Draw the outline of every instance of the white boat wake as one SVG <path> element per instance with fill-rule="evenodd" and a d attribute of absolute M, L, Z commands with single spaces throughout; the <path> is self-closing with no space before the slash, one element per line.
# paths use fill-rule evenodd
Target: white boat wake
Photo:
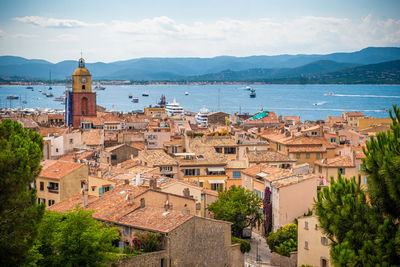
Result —
<path fill-rule="evenodd" d="M 331 96 L 347 97 L 358 97 L 375 98 L 400 98 L 400 96 L 395 96 L 379 95 L 354 95 L 338 94 L 334 94 Z"/>

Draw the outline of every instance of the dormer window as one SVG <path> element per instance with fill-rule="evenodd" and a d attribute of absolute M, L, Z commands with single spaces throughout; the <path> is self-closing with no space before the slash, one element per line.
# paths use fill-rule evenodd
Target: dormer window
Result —
<path fill-rule="evenodd" d="M 82 90 L 85 90 L 85 85 L 82 85 Z"/>

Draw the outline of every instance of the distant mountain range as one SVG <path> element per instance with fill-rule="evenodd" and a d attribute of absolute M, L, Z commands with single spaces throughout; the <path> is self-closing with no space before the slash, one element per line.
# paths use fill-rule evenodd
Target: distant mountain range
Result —
<path fill-rule="evenodd" d="M 348 53 L 336 53 L 324 55 L 288 55 L 240 57 L 222 56 L 211 58 L 143 58 L 107 63 L 98 62 L 85 64 L 91 72 L 94 80 L 121 80 L 144 81 L 197 81 L 222 82 L 227 81 L 297 83 L 330 83 L 334 82 L 353 83 L 400 83 L 399 69 L 400 47 L 369 47 L 356 52 Z M 53 80 L 64 80 L 77 68 L 77 61 L 68 60 L 54 64 L 44 60 L 36 59 L 28 59 L 12 56 L 0 56 L 0 80 L 48 80 L 50 71 Z"/>

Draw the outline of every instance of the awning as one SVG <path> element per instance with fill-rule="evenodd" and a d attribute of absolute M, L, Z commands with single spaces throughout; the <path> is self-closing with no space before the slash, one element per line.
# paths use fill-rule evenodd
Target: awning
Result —
<path fill-rule="evenodd" d="M 203 182 L 204 184 L 204 180 L 198 180 L 198 182 Z"/>
<path fill-rule="evenodd" d="M 225 171 L 224 167 L 209 167 L 207 168 L 209 172 L 223 172 Z"/>
<path fill-rule="evenodd" d="M 209 180 L 207 181 L 211 184 L 225 184 L 225 181 L 223 180 Z"/>

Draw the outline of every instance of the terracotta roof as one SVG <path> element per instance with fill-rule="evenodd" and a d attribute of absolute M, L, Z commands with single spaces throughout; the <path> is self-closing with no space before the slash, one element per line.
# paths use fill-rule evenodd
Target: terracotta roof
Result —
<path fill-rule="evenodd" d="M 327 167 L 352 167 L 356 166 L 354 165 L 350 156 L 339 156 L 332 158 L 328 159 L 320 160 L 315 161 L 315 164 L 320 166 Z"/>
<path fill-rule="evenodd" d="M 346 121 L 342 118 L 344 117 L 329 117 L 327 120 L 327 122 L 332 123 L 343 123 Z"/>
<path fill-rule="evenodd" d="M 263 178 L 271 182 L 277 180 L 292 176 L 296 175 L 295 174 L 294 172 L 288 169 L 284 169 L 280 168 L 267 166 L 266 164 L 259 164 L 248 168 L 241 172 L 243 173 L 250 176 L 254 178 L 258 176 Z"/>
<path fill-rule="evenodd" d="M 61 135 L 66 134 L 70 131 L 69 130 L 68 128 L 53 127 L 49 128 L 45 127 L 40 127 L 39 129 L 39 133 L 42 137 L 53 136 L 63 136 Z"/>
<path fill-rule="evenodd" d="M 139 151 L 139 158 L 147 161 L 152 163 L 153 165 L 157 166 L 174 165 L 178 165 L 177 161 L 170 156 L 163 150 L 141 150 L 143 151 Z"/>
<path fill-rule="evenodd" d="M 227 162 L 226 169 L 243 169 L 247 168 L 247 165 L 245 160 L 228 160 Z"/>
<path fill-rule="evenodd" d="M 99 146 L 104 144 L 104 130 L 100 129 L 92 129 L 89 131 L 83 131 L 81 139 L 82 139 L 82 143 L 91 146 Z"/>
<path fill-rule="evenodd" d="M 71 210 L 75 209 L 76 206 L 83 206 L 83 198 L 81 194 L 75 194 L 70 197 L 63 200 L 53 205 L 46 208 L 46 210 L 64 213 Z M 88 202 L 89 204 L 97 200 L 99 198 L 98 197 L 90 195 L 88 195 Z"/>
<path fill-rule="evenodd" d="M 59 158 L 60 161 L 66 161 L 75 162 L 75 158 L 77 160 L 82 160 L 90 158 L 94 153 L 94 151 L 92 150 L 81 150 L 79 151 L 73 151 Z"/>
<path fill-rule="evenodd" d="M 284 119 L 286 121 L 293 121 L 298 122 L 300 123 L 301 121 L 299 117 L 297 116 L 285 116 Z"/>
<path fill-rule="evenodd" d="M 362 112 L 358 111 L 353 111 L 355 112 L 346 112 L 346 115 L 349 117 L 363 117 L 365 116 Z"/>
<path fill-rule="evenodd" d="M 335 148 L 335 146 L 331 144 L 323 137 L 316 137 L 300 136 L 296 136 L 298 137 L 293 137 L 283 141 L 282 143 L 288 145 L 323 145 L 327 148 Z"/>
<path fill-rule="evenodd" d="M 297 160 L 292 159 L 285 155 L 275 151 L 247 151 L 246 153 L 248 158 L 250 162 L 260 162 L 258 163 L 265 162 L 284 162 L 295 161 Z"/>
<path fill-rule="evenodd" d="M 194 217 L 194 215 L 185 215 L 178 211 L 170 210 L 167 212 L 163 209 L 150 207 L 146 207 L 138 209 L 131 213 L 122 217 L 118 222 L 124 224 L 134 227 L 146 229 L 158 232 L 167 233 L 176 228 L 190 219 Z"/>
<path fill-rule="evenodd" d="M 316 179 L 319 177 L 315 174 L 306 174 L 304 175 L 297 175 L 297 176 L 282 180 L 278 181 L 272 183 L 273 186 L 277 188 L 280 188 L 300 183 L 306 180 L 312 179 Z"/>
<path fill-rule="evenodd" d="M 39 177 L 43 177 L 50 178 L 59 179 L 63 177 L 85 165 L 80 163 L 70 162 L 57 160 L 57 161 L 52 164 L 47 165 L 46 162 L 47 161 L 43 162 L 43 167 L 39 175 Z"/>
<path fill-rule="evenodd" d="M 326 152 L 326 149 L 322 146 L 314 146 L 307 145 L 303 146 L 292 146 L 288 148 L 288 152 L 293 153 L 310 152 L 317 152 L 321 153 Z"/>
<path fill-rule="evenodd" d="M 121 144 L 117 145 L 105 148 L 105 152 L 106 151 L 108 152 L 113 151 L 126 145 L 124 144 Z"/>
<path fill-rule="evenodd" d="M 203 187 L 202 192 L 202 194 L 206 194 L 211 195 L 218 197 L 219 195 L 217 191 L 213 190 L 205 189 Z"/>
<path fill-rule="evenodd" d="M 48 114 L 48 119 L 65 119 L 65 116 L 62 114 Z"/>
<path fill-rule="evenodd" d="M 202 189 L 197 182 L 197 181 L 191 179 L 187 180 L 179 180 L 172 178 L 165 177 L 157 180 L 157 183 L 160 188 L 168 187 L 174 184 L 179 183 L 197 187 L 200 189 Z"/>
<path fill-rule="evenodd" d="M 202 138 L 203 145 L 204 144 L 209 146 L 218 147 L 230 147 L 235 146 L 237 145 L 235 139 L 229 136 L 210 136 L 208 137 Z"/>
<path fill-rule="evenodd" d="M 358 146 L 360 147 L 352 147 L 352 151 L 356 152 L 355 153 L 356 158 L 358 159 L 362 159 L 366 157 L 366 155 L 364 153 L 362 147 L 363 149 L 363 146 Z M 366 147 L 364 145 L 365 149 Z"/>

